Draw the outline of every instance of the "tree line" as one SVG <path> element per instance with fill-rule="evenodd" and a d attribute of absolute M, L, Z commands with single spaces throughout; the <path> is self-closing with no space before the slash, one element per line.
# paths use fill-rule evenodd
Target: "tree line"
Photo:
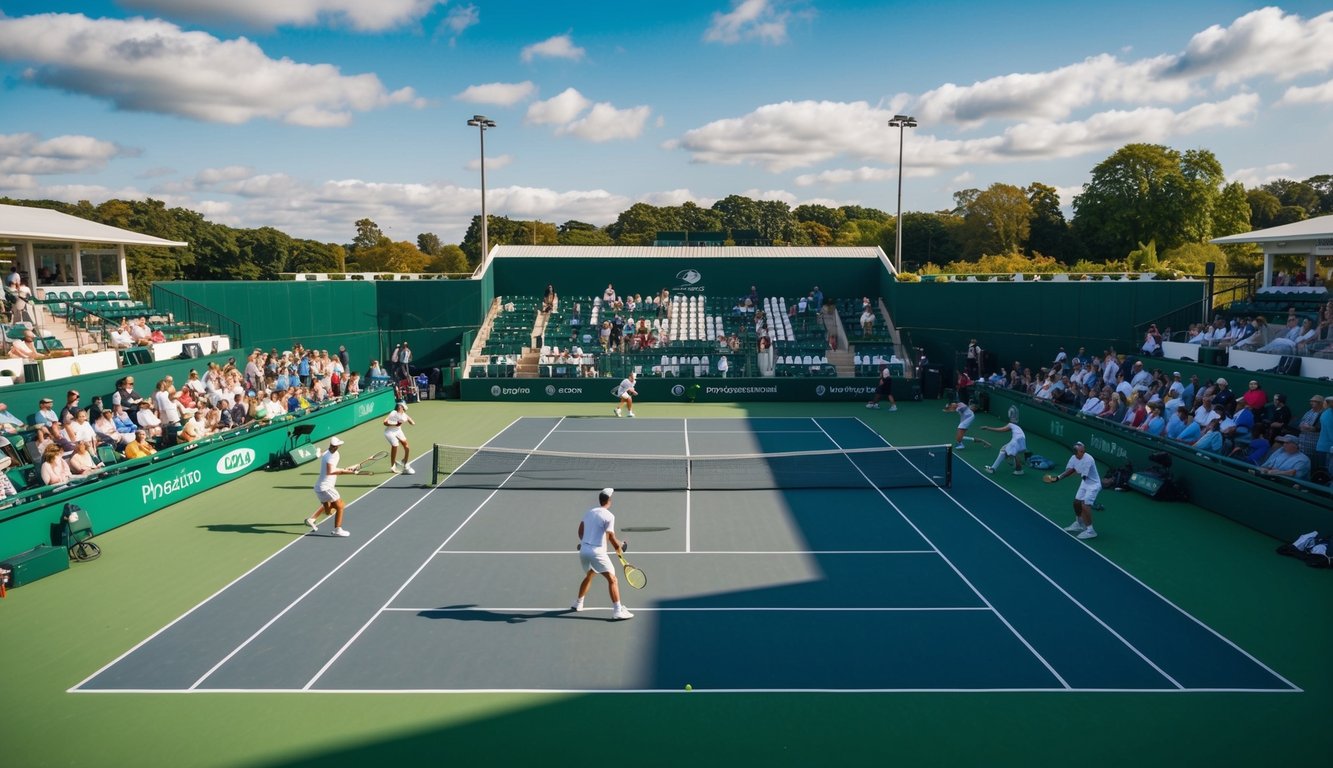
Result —
<path fill-rule="evenodd" d="M 1128 144 L 1097 164 L 1072 205 L 1072 220 L 1065 217 L 1057 189 L 1037 181 L 1023 186 L 1002 183 L 958 191 L 949 210 L 903 213 L 903 267 L 905 271 L 1006 271 L 1015 263 L 1075 270 L 1168 268 L 1192 274 L 1201 273 L 1205 261 L 1219 262 L 1219 269 L 1240 273 L 1255 268 L 1254 249 L 1243 245 L 1220 250 L 1207 240 L 1333 213 L 1333 175 L 1321 174 L 1300 181 L 1281 179 L 1248 189 L 1238 182 L 1227 183 L 1221 164 L 1210 150 L 1179 150 L 1156 144 Z M 460 244 L 446 244 L 433 232 L 420 233 L 415 243 L 393 241 L 369 218 L 356 221 L 352 242 L 341 244 L 294 238 L 272 227 L 236 228 L 208 221 L 200 213 L 154 200 L 111 200 L 101 203 L 2 199 L 5 203 L 44 207 L 161 238 L 189 242 L 188 249 L 126 248 L 132 293 L 143 297 L 155 280 L 275 279 L 283 272 L 422 272 L 458 275 L 470 273 L 480 261 L 480 216 L 474 216 Z M 580 245 L 652 245 L 659 231 L 749 232 L 776 246 L 878 246 L 893 253 L 897 223 L 891 213 L 864 206 L 801 205 L 730 195 L 705 208 L 690 201 L 673 207 L 634 203 L 606 227 L 570 219 L 562 224 L 488 216 L 489 244 Z"/>

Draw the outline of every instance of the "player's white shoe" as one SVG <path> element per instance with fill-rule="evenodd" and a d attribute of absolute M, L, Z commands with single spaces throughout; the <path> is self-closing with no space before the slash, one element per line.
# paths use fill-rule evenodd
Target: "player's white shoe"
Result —
<path fill-rule="evenodd" d="M 621 417 L 621 409 L 617 407 L 614 411 L 614 412 L 617 417 Z"/>
<path fill-rule="evenodd" d="M 403 473 L 406 474 L 411 475 L 415 474 L 415 470 L 411 466 L 404 463 L 403 466 Z"/>
<path fill-rule="evenodd" d="M 1087 527 L 1080 521 L 1076 519 L 1071 525 L 1065 527 L 1064 530 L 1070 533 L 1080 533 Z"/>
<path fill-rule="evenodd" d="M 625 606 L 622 605 L 612 610 L 612 620 L 623 620 L 633 618 L 634 614 L 628 610 Z"/>
<path fill-rule="evenodd" d="M 399 462 L 393 462 L 390 467 L 391 472 L 398 475 L 401 471 L 399 467 Z"/>
<path fill-rule="evenodd" d="M 632 411 L 629 411 L 627 414 L 629 418 L 633 418 L 637 415 Z"/>
<path fill-rule="evenodd" d="M 892 405 L 889 409 L 890 412 L 895 412 L 899 409 L 898 408 L 895 403 L 895 405 Z"/>
<path fill-rule="evenodd" d="M 1093 527 L 1089 526 L 1079 533 L 1076 538 L 1083 540 L 1086 540 L 1096 538 L 1098 535 Z"/>
<path fill-rule="evenodd" d="M 350 536 L 350 532 L 340 527 L 336 527 L 333 531 L 333 535 L 339 537 L 346 537 Z"/>
<path fill-rule="evenodd" d="M 571 606 L 570 610 L 577 612 L 583 611 L 584 606 L 584 601 L 581 599 L 577 599 Z"/>
<path fill-rule="evenodd" d="M 304 520 L 304 522 L 312 531 L 317 530 L 317 525 L 314 517 L 309 517 Z"/>

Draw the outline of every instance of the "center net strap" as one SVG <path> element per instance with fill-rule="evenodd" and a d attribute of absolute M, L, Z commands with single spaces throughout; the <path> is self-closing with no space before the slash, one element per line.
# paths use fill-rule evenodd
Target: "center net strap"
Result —
<path fill-rule="evenodd" d="M 533 490 L 584 490 L 610 486 L 625 490 L 729 490 L 948 487 L 951 481 L 952 447 L 947 445 L 871 448 L 729 455 L 596 454 L 445 445 L 434 445 L 435 484 L 443 480 L 448 487 Z"/>

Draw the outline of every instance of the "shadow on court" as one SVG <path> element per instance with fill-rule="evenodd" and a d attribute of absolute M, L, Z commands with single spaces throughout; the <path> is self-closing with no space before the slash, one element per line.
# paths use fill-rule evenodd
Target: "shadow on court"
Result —
<path fill-rule="evenodd" d="M 213 532 L 224 533 L 259 534 L 277 534 L 294 536 L 301 536 L 308 528 L 301 522 L 282 524 L 276 523 L 234 524 L 205 524 L 197 527 Z"/>
<path fill-rule="evenodd" d="M 477 608 L 475 604 L 466 604 L 462 605 L 443 606 L 439 608 L 419 611 L 416 615 L 426 618 L 438 620 L 448 620 L 462 622 L 491 622 L 517 624 L 536 619 L 566 618 L 597 619 L 596 615 L 580 614 L 568 609 L 536 612 L 510 611 L 498 611 Z M 601 620 L 610 620 L 604 616 Z"/>

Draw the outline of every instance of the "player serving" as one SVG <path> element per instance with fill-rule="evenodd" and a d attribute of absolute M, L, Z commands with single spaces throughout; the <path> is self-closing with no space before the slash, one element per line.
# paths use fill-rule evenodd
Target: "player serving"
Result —
<path fill-rule="evenodd" d="M 989 442 L 981 438 L 967 436 L 966 434 L 976 416 L 967 403 L 960 401 L 947 404 L 943 411 L 957 413 L 959 420 L 954 442 L 954 450 L 961 450 L 965 448 L 964 441 L 977 442 L 987 448 L 992 447 Z"/>
<path fill-rule="evenodd" d="M 407 413 L 407 404 L 403 401 L 398 401 L 394 410 L 387 415 L 383 422 L 385 427 L 384 436 L 390 447 L 391 471 L 397 473 L 416 474 L 408 462 L 410 447 L 403 430 L 403 424 L 416 424 Z M 400 445 L 403 453 L 401 470 L 398 464 L 397 455 Z"/>
<path fill-rule="evenodd" d="M 638 394 L 635 388 L 637 374 L 631 371 L 625 379 L 613 390 L 613 394 L 619 399 L 620 405 L 614 411 L 617 417 L 621 416 L 622 407 L 628 410 L 628 417 L 636 417 L 633 408 L 633 397 Z"/>
<path fill-rule="evenodd" d="M 1098 535 L 1093 527 L 1092 508 L 1102 487 L 1101 479 L 1094 459 L 1086 451 L 1085 445 L 1081 441 L 1074 444 L 1074 453 L 1070 458 L 1064 471 L 1058 476 L 1047 475 L 1043 478 L 1046 483 L 1055 483 L 1072 475 L 1080 476 L 1080 483 L 1073 502 L 1076 518 L 1074 522 L 1063 530 L 1076 534 L 1078 539 L 1086 540 L 1094 538 Z"/>

